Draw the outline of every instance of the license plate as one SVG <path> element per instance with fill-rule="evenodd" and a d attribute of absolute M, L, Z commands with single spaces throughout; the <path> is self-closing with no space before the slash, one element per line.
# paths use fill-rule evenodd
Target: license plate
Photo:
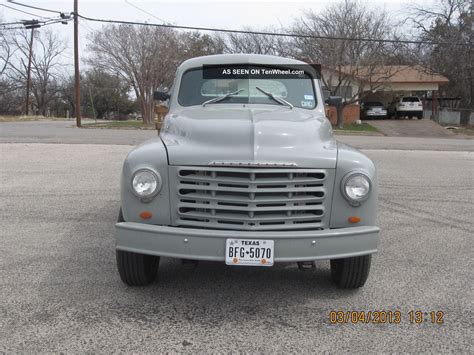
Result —
<path fill-rule="evenodd" d="M 226 239 L 226 265 L 233 265 L 256 266 L 272 266 L 274 258 L 274 241 L 272 240 L 237 239 Z"/>

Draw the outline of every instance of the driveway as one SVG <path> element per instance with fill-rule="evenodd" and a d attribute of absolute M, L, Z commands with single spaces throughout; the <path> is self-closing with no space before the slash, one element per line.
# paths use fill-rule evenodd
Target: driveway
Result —
<path fill-rule="evenodd" d="M 269 353 L 360 352 L 434 352 L 473 353 L 472 286 L 473 154 L 461 151 L 429 151 L 370 149 L 364 150 L 377 164 L 380 189 L 378 224 L 381 228 L 381 242 L 366 286 L 358 291 L 339 290 L 331 282 L 328 262 L 318 262 L 316 268 L 302 273 L 295 264 L 278 264 L 270 268 L 231 268 L 220 263 L 202 262 L 195 268 L 183 265 L 177 260 L 162 258 L 158 280 L 148 288 L 129 288 L 121 282 L 116 269 L 114 246 L 114 225 L 119 207 L 119 180 L 122 161 L 132 146 L 104 144 L 48 144 L 0 143 L 0 301 L 0 353 L 79 353 L 128 352 L 143 353 L 176 352 L 198 353 L 259 352 Z M 330 311 L 381 311 L 401 311 L 400 324 L 330 324 Z M 424 320 L 420 325 L 410 321 L 409 311 L 421 311 Z M 443 324 L 432 323 L 431 311 L 443 312 Z M 404 141 L 393 137 L 393 144 L 403 147 Z"/>
<path fill-rule="evenodd" d="M 385 135 L 391 137 L 420 137 L 427 138 L 431 137 L 436 138 L 459 138 L 452 132 L 444 128 L 435 122 L 429 119 L 413 120 L 415 119 L 388 119 L 386 120 L 367 120 L 366 122 L 373 126 Z"/>

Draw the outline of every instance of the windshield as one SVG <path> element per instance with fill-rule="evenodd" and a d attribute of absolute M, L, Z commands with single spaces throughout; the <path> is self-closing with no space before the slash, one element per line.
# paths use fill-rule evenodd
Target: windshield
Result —
<path fill-rule="evenodd" d="M 367 102 L 364 104 L 367 108 L 368 106 L 375 107 L 383 107 L 383 104 L 380 102 Z"/>
<path fill-rule="evenodd" d="M 179 105 L 186 106 L 201 105 L 206 103 L 219 104 L 226 104 L 230 103 L 241 104 L 258 104 L 281 105 L 290 104 L 293 106 L 308 109 L 312 109 L 316 107 L 316 96 L 314 90 L 313 80 L 310 75 L 305 73 L 298 76 L 298 78 L 282 78 L 278 77 L 260 78 L 243 77 L 235 78 L 210 78 L 208 79 L 204 77 L 202 68 L 197 68 L 186 71 L 182 77 L 178 97 Z M 271 94 L 275 97 L 273 98 L 267 94 Z"/>

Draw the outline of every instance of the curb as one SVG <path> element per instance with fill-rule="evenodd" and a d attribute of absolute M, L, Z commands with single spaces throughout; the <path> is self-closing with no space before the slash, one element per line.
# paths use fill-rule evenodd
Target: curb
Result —
<path fill-rule="evenodd" d="M 350 135 L 369 136 L 379 136 L 384 137 L 385 135 L 379 132 L 358 131 L 345 131 L 333 130 L 333 133 L 336 135 Z"/>

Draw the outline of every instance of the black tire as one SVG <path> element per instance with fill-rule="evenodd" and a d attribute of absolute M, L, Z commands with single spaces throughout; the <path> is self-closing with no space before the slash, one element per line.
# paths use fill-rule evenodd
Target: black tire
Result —
<path fill-rule="evenodd" d="M 142 254 L 141 254 L 119 250 L 116 250 L 116 257 L 118 270 L 122 281 L 130 286 L 144 286 L 148 285 L 154 281 L 157 274 L 160 257 Z"/>
<path fill-rule="evenodd" d="M 361 287 L 364 285 L 368 277 L 371 264 L 371 255 L 364 255 L 366 256 L 352 257 L 353 258 L 335 259 L 330 261 L 332 278 L 338 287 L 346 289 L 353 289 Z"/>
<path fill-rule="evenodd" d="M 130 252 L 120 250 L 116 250 L 116 260 L 119 274 L 122 281 L 129 286 L 144 286 L 151 283 L 156 279 L 160 258 L 157 256 L 148 255 Z M 122 210 L 121 208 L 118 217 L 118 222 L 124 222 Z"/>

